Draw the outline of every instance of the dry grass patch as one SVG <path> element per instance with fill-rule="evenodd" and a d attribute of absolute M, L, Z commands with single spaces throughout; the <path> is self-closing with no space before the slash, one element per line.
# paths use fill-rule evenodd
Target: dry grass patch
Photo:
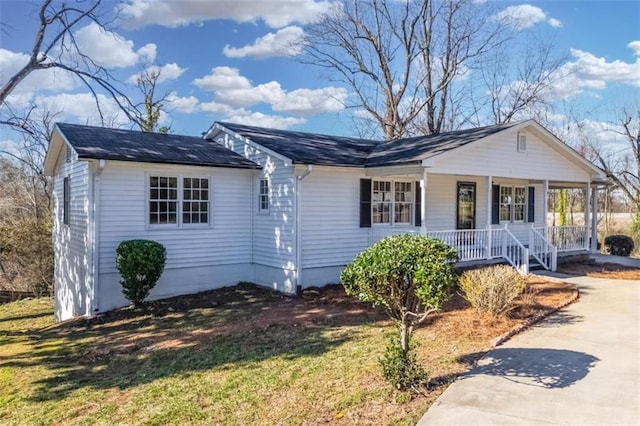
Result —
<path fill-rule="evenodd" d="M 431 383 L 422 395 L 412 397 L 393 391 L 382 378 L 377 360 L 394 328 L 383 314 L 346 295 L 340 286 L 306 290 L 301 297 L 292 298 L 250 285 L 245 285 L 150 303 L 145 310 L 121 309 L 90 320 L 79 320 L 53 325 L 51 301 L 44 299 L 15 302 L 0 306 L 0 423 L 5 424 L 186 424 L 414 424 L 451 381 L 491 346 L 489 341 L 523 323 L 528 316 L 551 309 L 574 296 L 574 287 L 532 276 L 532 299 L 523 302 L 503 320 L 477 314 L 456 294 L 443 310 L 415 332 L 415 341 L 419 342 L 418 357 L 430 373 Z"/>
<path fill-rule="evenodd" d="M 612 263 L 578 262 L 559 265 L 558 272 L 573 275 L 589 276 L 589 277 L 613 279 L 636 280 L 640 280 L 640 268 L 635 268 Z"/>

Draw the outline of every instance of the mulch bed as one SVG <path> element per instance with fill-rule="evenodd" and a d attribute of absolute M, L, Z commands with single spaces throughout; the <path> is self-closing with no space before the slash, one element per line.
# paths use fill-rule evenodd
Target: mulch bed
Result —
<path fill-rule="evenodd" d="M 591 261 L 586 262 L 580 262 L 563 264 L 558 266 L 558 272 L 565 273 L 565 274 L 587 276 L 597 278 L 619 279 L 632 280 L 640 280 L 640 268 L 635 268 L 612 263 L 598 263 Z"/>

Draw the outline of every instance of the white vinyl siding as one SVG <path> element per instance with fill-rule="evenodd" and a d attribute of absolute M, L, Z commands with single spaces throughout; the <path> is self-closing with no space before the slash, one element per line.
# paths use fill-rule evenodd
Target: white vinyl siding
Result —
<path fill-rule="evenodd" d="M 142 238 L 158 241 L 167 247 L 167 260 L 166 269 L 250 263 L 250 228 L 247 224 L 251 222 L 250 205 L 251 171 L 236 169 L 108 161 L 101 175 L 100 198 L 99 237 L 100 245 L 99 256 L 101 273 L 117 272 L 115 266 L 115 250 L 120 242 L 127 239 Z M 149 175 L 178 176 L 211 176 L 211 190 L 209 196 L 213 207 L 210 216 L 211 227 L 193 226 L 148 227 L 147 196 Z"/>
<path fill-rule="evenodd" d="M 352 261 L 357 254 L 369 245 L 369 231 L 373 228 L 360 228 L 359 223 L 359 209 L 360 179 L 366 177 L 363 170 L 334 167 L 314 167 L 313 172 L 301 182 L 302 206 L 303 217 L 302 224 L 302 246 L 303 268 L 309 268 L 331 266 L 342 266 Z M 318 285 L 327 283 L 307 282 L 303 272 L 303 279 L 305 285 Z M 338 275 L 333 278 L 337 283 Z"/>
<path fill-rule="evenodd" d="M 527 151 L 517 154 L 517 131 L 509 129 L 493 135 L 487 140 L 478 141 L 428 160 L 432 165 L 429 169 L 429 174 L 451 174 L 473 176 L 488 176 L 534 180 L 549 180 L 573 182 L 587 182 L 589 178 L 588 173 L 574 162 L 565 157 L 556 150 L 532 133 L 527 132 Z"/>
<path fill-rule="evenodd" d="M 85 161 L 78 161 L 76 154 L 65 146 L 58 160 L 53 181 L 53 208 L 54 212 L 53 235 L 53 241 L 55 256 L 55 269 L 54 274 L 56 286 L 55 291 L 56 319 L 60 320 L 85 314 L 88 301 L 88 290 L 87 286 L 89 271 L 89 242 L 90 174 L 89 164 Z M 68 196 L 65 201 L 65 191 Z"/>
<path fill-rule="evenodd" d="M 257 202 L 259 191 L 259 183 L 254 180 L 253 191 L 250 197 L 253 221 L 247 222 L 246 227 L 253 233 L 251 250 L 253 263 L 260 265 L 274 267 L 290 275 L 295 267 L 295 183 L 296 179 L 292 165 L 265 150 L 257 148 L 236 137 L 224 133 L 215 141 L 263 167 L 263 169 L 255 172 L 260 178 L 268 179 L 270 186 L 270 200 L 269 210 L 263 214 L 257 214 L 260 210 Z"/>

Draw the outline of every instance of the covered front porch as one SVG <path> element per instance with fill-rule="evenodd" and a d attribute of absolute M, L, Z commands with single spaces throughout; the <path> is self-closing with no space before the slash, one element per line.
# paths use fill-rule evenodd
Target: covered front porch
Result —
<path fill-rule="evenodd" d="M 392 175 L 390 170 L 370 170 L 368 174 L 372 177 L 372 222 L 369 231 L 369 245 L 387 236 L 407 233 L 424 235 L 442 240 L 457 250 L 460 262 L 505 261 L 526 275 L 534 264 L 551 271 L 556 271 L 558 256 L 596 251 L 597 186 L 591 182 L 577 182 L 519 179 L 508 177 L 435 174 L 423 169 L 423 174 Z M 584 226 L 551 226 L 547 223 L 548 195 L 551 190 L 577 188 L 584 190 Z M 411 209 L 415 216 L 411 226 L 399 222 L 395 215 L 403 215 L 406 222 L 407 182 L 414 182 L 414 204 Z M 387 199 L 392 200 L 387 207 L 384 203 Z M 381 213 L 388 211 L 388 218 Z"/>

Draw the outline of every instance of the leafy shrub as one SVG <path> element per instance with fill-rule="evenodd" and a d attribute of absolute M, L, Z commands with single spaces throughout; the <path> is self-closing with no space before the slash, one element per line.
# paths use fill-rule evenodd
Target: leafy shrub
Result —
<path fill-rule="evenodd" d="M 527 285 L 526 277 L 521 275 L 516 269 L 510 266 L 502 265 L 496 265 L 494 266 L 465 271 L 459 278 L 459 286 L 463 293 L 464 297 L 476 311 L 489 313 L 495 316 L 501 316 L 505 315 L 513 308 L 515 299 L 523 292 Z"/>
<path fill-rule="evenodd" d="M 410 351 L 403 351 L 397 335 L 390 339 L 384 354 L 379 360 L 382 370 L 383 377 L 394 387 L 399 390 L 414 388 L 427 381 L 428 376 L 427 372 L 418 364 L 412 343 L 409 344 Z"/>
<path fill-rule="evenodd" d="M 621 235 L 611 235 L 606 237 L 604 241 L 605 246 L 610 254 L 620 256 L 624 256 L 628 257 L 634 251 L 635 245 L 633 239 L 629 236 L 619 234 Z"/>
<path fill-rule="evenodd" d="M 398 324 L 400 331 L 399 346 L 404 355 L 400 358 L 387 353 L 388 365 L 399 362 L 386 370 L 389 375 L 395 372 L 403 375 L 411 358 L 409 340 L 414 326 L 425 320 L 428 315 L 440 308 L 443 303 L 448 300 L 456 277 L 452 264 L 457 260 L 456 251 L 441 241 L 423 236 L 407 234 L 389 237 L 383 239 L 359 254 L 352 263 L 346 266 L 341 275 L 341 281 L 347 294 L 357 296 L 360 300 L 384 307 L 387 313 Z M 407 382 L 401 376 L 390 381 L 396 386 Z"/>
<path fill-rule="evenodd" d="M 116 265 L 119 272 L 122 277 L 121 283 L 125 297 L 136 306 L 141 305 L 162 274 L 164 269 L 166 258 L 166 250 L 164 246 L 158 242 L 147 240 L 127 240 L 120 243 L 116 251 Z"/>

